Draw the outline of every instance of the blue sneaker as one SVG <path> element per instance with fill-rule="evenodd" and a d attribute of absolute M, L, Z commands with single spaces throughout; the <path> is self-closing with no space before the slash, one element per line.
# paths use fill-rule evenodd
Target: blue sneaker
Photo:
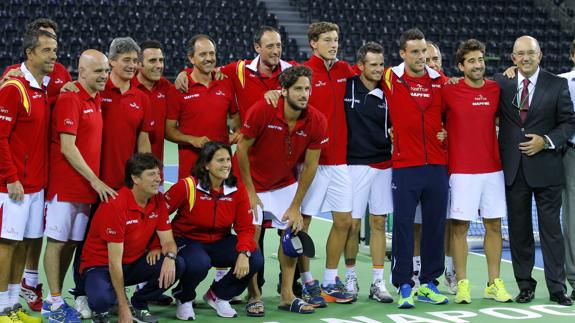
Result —
<path fill-rule="evenodd" d="M 415 307 L 414 301 L 414 297 L 415 293 L 410 284 L 404 284 L 400 286 L 399 291 L 399 298 L 398 300 L 397 307 L 403 309 L 409 309 Z"/>
<path fill-rule="evenodd" d="M 346 304 L 354 302 L 354 297 L 347 293 L 345 285 L 341 281 L 337 276 L 335 284 L 330 284 L 327 286 L 321 286 L 321 295 L 325 300 L 327 302 L 332 302 L 342 304 Z"/>
<path fill-rule="evenodd" d="M 448 303 L 448 298 L 444 295 L 440 293 L 436 286 L 433 282 L 429 282 L 429 283 L 421 285 L 419 289 L 417 295 L 418 293 L 417 299 L 418 301 L 430 303 L 436 305 L 444 304 Z"/>
<path fill-rule="evenodd" d="M 48 300 L 44 300 L 42 304 L 41 311 L 41 315 L 47 318 L 48 318 L 49 314 L 50 316 L 51 311 L 51 307 L 52 303 L 51 304 Z"/>
<path fill-rule="evenodd" d="M 52 309 L 50 313 L 48 318 L 50 323 L 82 323 L 80 313 L 73 308 L 69 306 L 65 301 L 62 306 L 57 309 Z"/>
<path fill-rule="evenodd" d="M 321 291 L 318 279 L 314 281 L 310 283 L 304 283 L 302 286 L 302 297 L 307 303 L 311 305 L 315 308 L 323 308 L 327 307 L 325 300 L 321 295 Z"/>

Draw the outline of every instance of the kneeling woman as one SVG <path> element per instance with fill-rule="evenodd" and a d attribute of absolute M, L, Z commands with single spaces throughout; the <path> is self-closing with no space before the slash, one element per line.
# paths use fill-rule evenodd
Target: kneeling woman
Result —
<path fill-rule="evenodd" d="M 186 268 L 181 276 L 179 285 L 174 289 L 174 296 L 177 300 L 177 318 L 184 320 L 196 319 L 192 304 L 196 296 L 196 287 L 207 275 L 211 267 L 233 267 L 219 282 L 214 282 L 204 296 L 204 300 L 222 317 L 234 317 L 238 315 L 229 304 L 229 300 L 243 292 L 246 288 L 251 277 L 263 267 L 263 258 L 253 239 L 255 228 L 252 222 L 253 218 L 247 193 L 243 185 L 237 185 L 237 179 L 231 172 L 231 149 L 229 145 L 218 142 L 208 142 L 201 151 L 192 172 L 193 176 L 180 180 L 165 194 L 170 214 L 177 210 L 172 226 L 176 242 L 179 250 L 178 255 L 185 260 Z M 237 235 L 232 234 L 232 227 Z"/>

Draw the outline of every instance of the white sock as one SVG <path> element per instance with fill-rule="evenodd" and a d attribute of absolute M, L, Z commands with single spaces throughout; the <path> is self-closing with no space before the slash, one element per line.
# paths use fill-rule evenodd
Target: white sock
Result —
<path fill-rule="evenodd" d="M 421 260 L 420 256 L 414 256 L 413 259 L 413 271 L 415 272 L 419 272 L 421 269 Z"/>
<path fill-rule="evenodd" d="M 7 291 L 2 291 L 4 292 L 0 292 L 0 311 L 2 311 L 6 308 L 11 307 L 9 300 L 9 292 Z"/>
<path fill-rule="evenodd" d="M 302 284 L 313 282 L 313 280 L 314 280 L 311 272 L 309 271 L 307 272 L 302 272 L 300 273 Z"/>
<path fill-rule="evenodd" d="M 138 291 L 139 290 L 143 288 L 147 285 L 147 282 L 145 282 L 137 284 Z"/>
<path fill-rule="evenodd" d="M 338 270 L 336 269 L 331 269 L 325 268 L 324 273 L 323 281 L 322 285 L 323 287 L 327 287 L 329 285 L 335 284 Z"/>
<path fill-rule="evenodd" d="M 214 276 L 214 281 L 217 282 L 223 278 L 227 273 L 229 269 L 227 268 L 223 269 L 216 269 L 215 278 Z"/>
<path fill-rule="evenodd" d="M 16 304 L 19 304 L 19 294 L 21 286 L 19 282 L 18 284 L 9 284 L 8 287 L 8 296 L 9 306 L 12 307 Z"/>
<path fill-rule="evenodd" d="M 355 266 L 347 267 L 346 265 L 346 271 L 345 269 L 346 275 L 347 278 L 349 276 L 356 277 L 356 266 L 354 265 Z"/>
<path fill-rule="evenodd" d="M 374 283 L 378 280 L 384 281 L 383 280 L 384 270 L 383 266 L 373 266 L 372 269 L 373 280 L 372 283 Z"/>
<path fill-rule="evenodd" d="M 453 257 L 449 256 L 447 256 L 445 257 L 446 269 L 446 274 L 453 275 L 455 272 L 453 262 Z"/>
<path fill-rule="evenodd" d="M 55 310 L 61 307 L 63 304 L 64 303 L 63 298 L 61 294 L 56 295 L 56 296 L 51 294 L 50 297 L 49 301 L 51 304 L 51 309 L 54 310 Z"/>
<path fill-rule="evenodd" d="M 24 273 L 24 278 L 26 285 L 27 285 L 33 288 L 36 288 L 38 284 L 38 270 L 34 270 L 26 269 Z"/>

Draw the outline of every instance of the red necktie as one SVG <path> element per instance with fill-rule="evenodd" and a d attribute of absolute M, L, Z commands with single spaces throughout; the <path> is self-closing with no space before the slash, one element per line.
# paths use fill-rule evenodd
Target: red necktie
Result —
<path fill-rule="evenodd" d="M 529 92 L 528 87 L 530 82 L 527 78 L 522 81 L 523 85 L 523 88 L 521 93 L 520 106 L 519 104 L 520 110 L 520 117 L 523 123 L 524 122 L 525 122 L 529 108 Z"/>

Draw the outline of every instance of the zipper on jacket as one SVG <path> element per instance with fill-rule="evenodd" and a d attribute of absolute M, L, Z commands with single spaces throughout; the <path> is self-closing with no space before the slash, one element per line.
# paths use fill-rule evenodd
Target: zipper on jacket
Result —
<path fill-rule="evenodd" d="M 327 74 L 330 86 L 332 90 L 332 94 L 335 99 L 334 98 L 333 113 L 333 129 L 334 127 L 333 136 L 333 140 L 331 144 L 334 145 L 337 141 L 337 116 L 336 118 L 337 110 L 337 103 L 336 90 L 332 82 L 331 76 L 330 73 L 330 69 L 327 69 Z"/>
<path fill-rule="evenodd" d="M 27 176 L 27 165 L 28 155 L 26 155 L 24 156 L 23 173 L 23 179 L 25 180 Z"/>
<path fill-rule="evenodd" d="M 421 110 L 422 131 L 423 136 L 423 146 L 425 157 L 425 164 L 428 164 L 428 153 L 426 147 L 426 140 L 425 131 L 424 114 L 425 116 L 424 110 Z"/>
<path fill-rule="evenodd" d="M 216 222 L 217 206 L 220 195 L 214 196 L 211 194 L 210 194 L 214 200 L 213 216 L 213 220 L 212 229 L 210 233 L 210 241 L 212 241 L 212 234 L 215 230 Z"/>

